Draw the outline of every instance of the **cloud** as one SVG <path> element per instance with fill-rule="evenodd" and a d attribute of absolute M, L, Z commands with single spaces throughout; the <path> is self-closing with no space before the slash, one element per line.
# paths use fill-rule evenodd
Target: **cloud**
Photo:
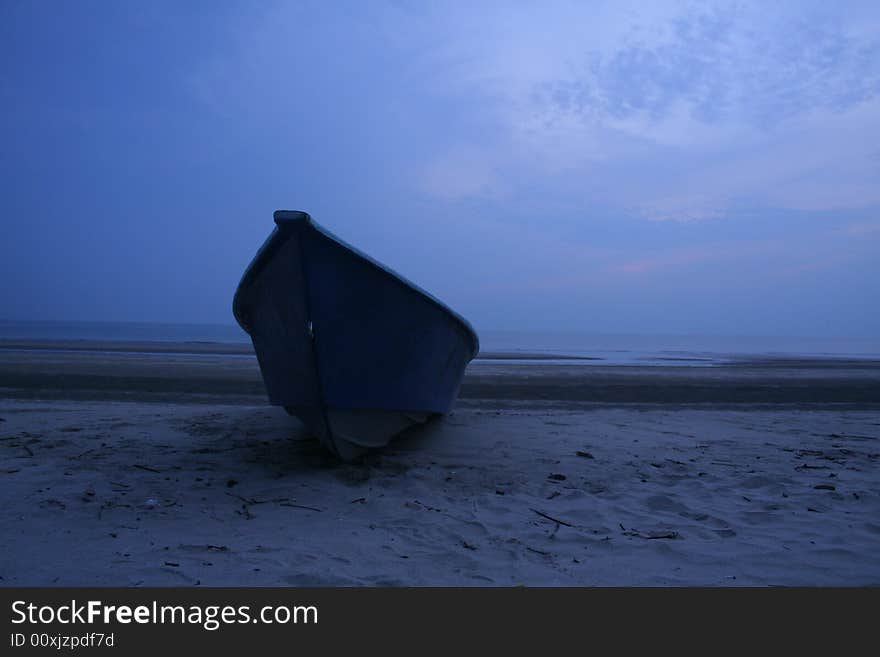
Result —
<path fill-rule="evenodd" d="M 279 3 L 235 17 L 242 26 L 228 48 L 188 76 L 194 97 L 225 116 L 252 114 L 284 136 L 294 126 L 318 123 L 306 114 L 312 109 L 336 118 L 344 131 L 370 130 L 381 136 L 360 148 L 402 153 L 397 165 L 416 192 L 440 201 L 520 199 L 550 190 L 557 201 L 586 207 L 597 203 L 615 207 L 619 213 L 654 220 L 716 219 L 742 203 L 786 209 L 850 209 L 880 203 L 880 159 L 868 134 L 880 134 L 880 10 L 870 3 L 847 5 L 846 12 L 825 3 L 691 2 L 605 2 L 585 4 L 561 1 L 543 4 L 511 3 L 478 5 L 393 3 L 354 9 L 344 22 L 334 8 Z"/>
<path fill-rule="evenodd" d="M 495 170 L 490 158 L 486 157 L 485 153 L 465 148 L 446 153 L 435 159 L 425 168 L 422 174 L 423 189 L 428 195 L 447 201 L 453 201 L 476 196 L 487 198 L 501 198 L 505 192 L 504 184 Z"/>
<path fill-rule="evenodd" d="M 854 19 L 818 4 L 710 3 L 590 4 L 552 3 L 539 12 L 524 4 L 465 18 L 458 14 L 437 19 L 441 55 L 429 55 L 422 65 L 435 93 L 472 93 L 475 102 L 470 110 L 498 128 L 494 140 L 469 145 L 478 169 L 497 172 L 494 185 L 476 184 L 462 191 L 474 197 L 491 197 L 503 183 L 511 189 L 561 183 L 571 199 L 607 202 L 650 219 L 716 218 L 736 203 L 765 203 L 778 208 L 833 209 L 862 207 L 880 201 L 876 149 L 865 135 L 880 133 L 880 12 L 867 5 L 853 8 Z M 424 166 L 431 171 L 451 157 L 440 151 Z M 625 168 L 632 174 L 629 181 L 620 175 Z"/>
<path fill-rule="evenodd" d="M 848 235 L 857 236 L 880 235 L 880 220 L 876 220 L 874 221 L 858 222 L 850 224 L 845 228 L 845 231 Z"/>
<path fill-rule="evenodd" d="M 631 214 L 651 220 L 660 221 L 697 221 L 722 218 L 729 203 L 724 197 L 711 195 L 706 193 L 690 193 L 692 194 L 670 197 L 659 197 L 629 210 Z"/>

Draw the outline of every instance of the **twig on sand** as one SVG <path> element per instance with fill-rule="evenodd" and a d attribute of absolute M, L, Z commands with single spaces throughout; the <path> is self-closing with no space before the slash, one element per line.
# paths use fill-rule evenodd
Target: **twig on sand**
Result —
<path fill-rule="evenodd" d="M 676 539 L 680 538 L 680 534 L 676 531 L 672 530 L 659 530 L 643 531 L 633 528 L 626 530 L 621 523 L 620 525 L 623 535 L 640 538 L 648 540 L 661 539 Z"/>
<path fill-rule="evenodd" d="M 532 508 L 530 510 L 542 517 L 558 524 L 559 525 L 563 525 L 569 527 L 575 527 L 575 525 L 565 521 L 559 519 L 542 512 L 536 509 Z"/>
<path fill-rule="evenodd" d="M 318 508 L 293 503 L 289 498 L 276 498 L 268 500 L 260 500 L 252 498 L 248 498 L 228 491 L 226 494 L 242 501 L 244 506 L 256 505 L 270 503 L 274 503 L 283 506 L 308 510 L 319 512 L 323 512 L 323 510 Z"/>
<path fill-rule="evenodd" d="M 278 505 L 294 508 L 309 510 L 317 512 L 323 512 L 323 510 L 321 509 L 304 505 L 295 504 L 290 502 L 282 502 Z"/>
<path fill-rule="evenodd" d="M 161 474 L 161 471 L 157 469 L 148 466 L 137 464 L 133 464 L 132 467 L 135 468 L 154 473 L 159 474 Z"/>
<path fill-rule="evenodd" d="M 226 494 L 239 500 L 248 505 L 255 505 L 267 502 L 269 500 L 258 500 L 245 497 L 231 492 L 227 492 Z"/>

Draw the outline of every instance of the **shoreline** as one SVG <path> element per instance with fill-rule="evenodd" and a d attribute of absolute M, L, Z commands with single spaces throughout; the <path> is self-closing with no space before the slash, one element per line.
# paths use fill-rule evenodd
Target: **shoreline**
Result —
<path fill-rule="evenodd" d="M 578 362 L 615 367 L 658 367 L 673 366 L 714 367 L 718 366 L 807 367 L 880 367 L 880 355 L 863 356 L 827 353 L 808 355 L 801 354 L 765 353 L 748 354 L 720 352 L 709 355 L 673 355 L 681 352 L 658 352 L 659 355 L 644 357 L 646 363 L 635 360 L 613 361 L 605 357 L 573 354 L 555 350 L 503 350 L 480 351 L 474 361 L 545 361 Z M 84 352 L 156 355 L 167 354 L 196 355 L 255 356 L 251 342 L 227 342 L 203 340 L 181 341 L 107 340 L 81 339 L 36 339 L 0 338 L 0 352 L 48 352 L 71 353 Z"/>
<path fill-rule="evenodd" d="M 681 365 L 632 365 L 582 364 L 578 360 L 512 362 L 501 359 L 477 359 L 468 366 L 459 396 L 459 405 L 482 405 L 575 408 L 623 405 L 700 407 L 759 406 L 880 408 L 880 360 L 761 359 L 696 367 Z M 216 345 L 201 345 L 203 352 L 191 353 L 189 343 L 167 343 L 161 353 L 153 352 L 153 343 L 86 343 L 82 349 L 58 350 L 41 343 L 44 348 L 24 349 L 0 348 L 0 397 L 158 402 L 254 404 L 267 399 L 256 358 L 241 346 L 228 346 L 218 353 Z"/>

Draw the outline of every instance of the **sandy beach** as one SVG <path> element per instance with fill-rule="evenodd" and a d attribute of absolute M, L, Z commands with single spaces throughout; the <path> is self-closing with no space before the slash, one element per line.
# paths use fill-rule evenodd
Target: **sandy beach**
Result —
<path fill-rule="evenodd" d="M 0 346 L 0 488 L 3 492 L 0 579 L 2 585 L 659 585 L 880 585 L 880 365 L 877 361 L 793 359 L 741 360 L 717 367 L 626 367 L 559 361 L 511 362 L 501 356 L 475 361 L 469 368 L 455 413 L 400 436 L 391 446 L 352 465 L 335 461 L 282 410 L 267 405 L 255 358 L 246 346 L 201 344 L 3 342 Z"/>

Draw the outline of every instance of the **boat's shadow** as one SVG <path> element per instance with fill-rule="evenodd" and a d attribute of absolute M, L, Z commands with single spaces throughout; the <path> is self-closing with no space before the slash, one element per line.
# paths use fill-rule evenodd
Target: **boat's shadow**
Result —
<path fill-rule="evenodd" d="M 455 424 L 446 416 L 433 416 L 423 423 L 408 428 L 394 437 L 386 447 L 368 450 L 362 455 L 350 461 L 345 461 L 335 456 L 314 437 L 299 420 L 273 408 L 259 413 L 244 414 L 235 421 L 236 442 L 240 448 L 237 455 L 246 463 L 267 468 L 273 471 L 290 473 L 300 471 L 329 470 L 344 470 L 350 472 L 361 468 L 397 470 L 405 470 L 407 457 L 415 455 L 426 456 L 454 430 Z"/>

